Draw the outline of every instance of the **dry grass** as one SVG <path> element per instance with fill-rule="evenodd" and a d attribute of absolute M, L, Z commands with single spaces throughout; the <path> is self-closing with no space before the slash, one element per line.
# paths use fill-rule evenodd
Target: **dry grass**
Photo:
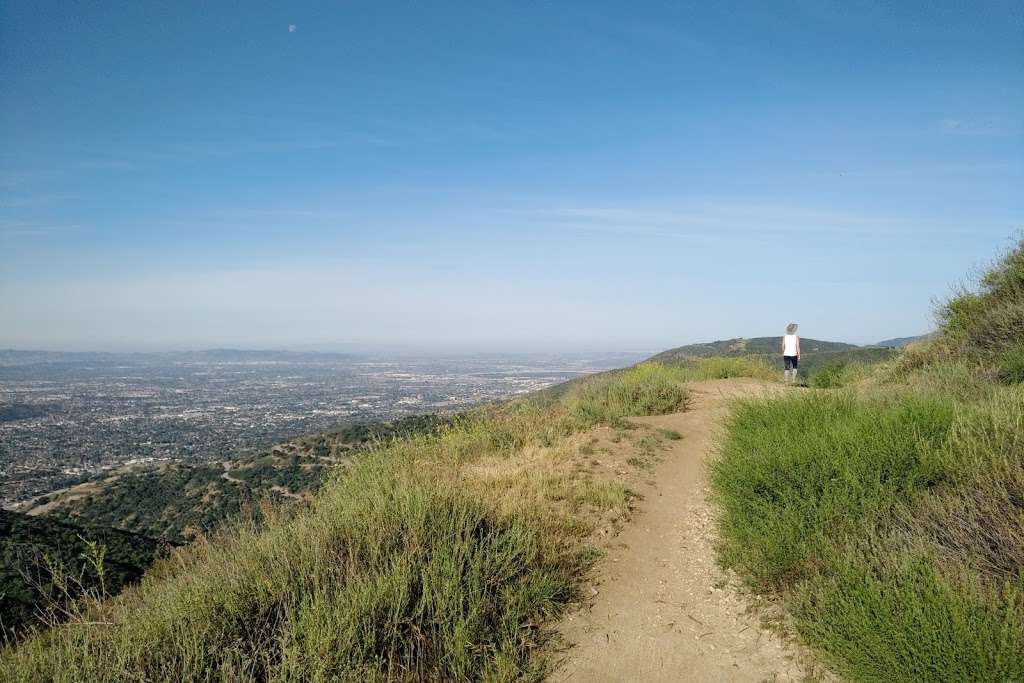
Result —
<path fill-rule="evenodd" d="M 552 405 L 522 401 L 473 411 L 431 432 L 378 443 L 336 474 L 303 511 L 293 514 L 269 506 L 252 522 L 178 550 L 148 573 L 141 585 L 112 600 L 75 602 L 73 618 L 0 653 L 0 679 L 84 681 L 129 680 L 191 681 L 206 680 L 530 680 L 545 674 L 534 653 L 551 634 L 544 627 L 572 598 L 595 554 L 595 544 L 627 516 L 633 496 L 628 487 L 640 473 L 626 464 L 630 456 L 655 449 L 660 438 L 652 429 L 630 429 L 614 449 L 607 448 L 617 432 L 603 425 L 629 415 L 685 407 L 686 391 L 673 373 L 649 366 L 625 373 L 612 388 L 592 383 Z"/>

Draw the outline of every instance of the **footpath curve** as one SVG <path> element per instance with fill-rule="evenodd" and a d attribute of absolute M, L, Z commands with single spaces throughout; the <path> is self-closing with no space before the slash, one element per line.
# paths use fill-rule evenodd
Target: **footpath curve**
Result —
<path fill-rule="evenodd" d="M 715 564 L 713 514 L 707 499 L 706 461 L 713 456 L 715 439 L 732 397 L 765 395 L 783 388 L 755 380 L 741 378 L 693 383 L 694 401 L 691 410 L 676 414 L 639 418 L 634 421 L 679 432 L 683 438 L 673 442 L 653 470 L 651 481 L 639 490 L 643 498 L 632 521 L 613 541 L 595 572 L 593 602 L 566 616 L 559 626 L 568 646 L 551 677 L 553 681 L 592 682 L 733 681 L 738 682 L 799 681 L 808 679 L 807 657 L 775 632 L 762 626 L 762 614 L 752 613 L 750 600 L 737 589 L 737 581 Z"/>

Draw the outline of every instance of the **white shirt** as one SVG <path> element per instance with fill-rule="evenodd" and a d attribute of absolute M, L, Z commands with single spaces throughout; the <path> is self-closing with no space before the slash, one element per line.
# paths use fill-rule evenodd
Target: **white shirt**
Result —
<path fill-rule="evenodd" d="M 797 335 L 793 334 L 786 334 L 784 337 L 784 345 L 783 356 L 797 356 Z"/>

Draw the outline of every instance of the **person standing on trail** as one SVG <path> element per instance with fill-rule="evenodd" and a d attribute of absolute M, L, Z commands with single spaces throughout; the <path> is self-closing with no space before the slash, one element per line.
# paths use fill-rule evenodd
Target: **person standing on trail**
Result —
<path fill-rule="evenodd" d="M 795 323 L 790 323 L 786 329 L 786 333 L 782 340 L 782 350 L 785 368 L 784 375 L 785 382 L 795 382 L 797 377 L 800 354 L 800 339 L 797 333 L 798 325 Z"/>

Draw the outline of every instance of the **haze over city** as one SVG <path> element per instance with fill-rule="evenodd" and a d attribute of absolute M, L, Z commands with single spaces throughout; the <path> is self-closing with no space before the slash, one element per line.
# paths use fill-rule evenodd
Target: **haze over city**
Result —
<path fill-rule="evenodd" d="M 452 3 L 436 7 L 363 3 L 262 5 L 11 3 L 0 9 L 0 63 L 4 83 L 0 127 L 0 348 L 135 350 L 211 347 L 280 348 L 410 347 L 535 350 L 577 348 L 651 350 L 711 338 L 778 333 L 795 319 L 814 337 L 861 343 L 931 330 L 930 303 L 1024 227 L 1020 6 L 1016 3 L 895 4 L 783 3 L 767 6 L 559 3 L 523 8 L 502 3 Z"/>

